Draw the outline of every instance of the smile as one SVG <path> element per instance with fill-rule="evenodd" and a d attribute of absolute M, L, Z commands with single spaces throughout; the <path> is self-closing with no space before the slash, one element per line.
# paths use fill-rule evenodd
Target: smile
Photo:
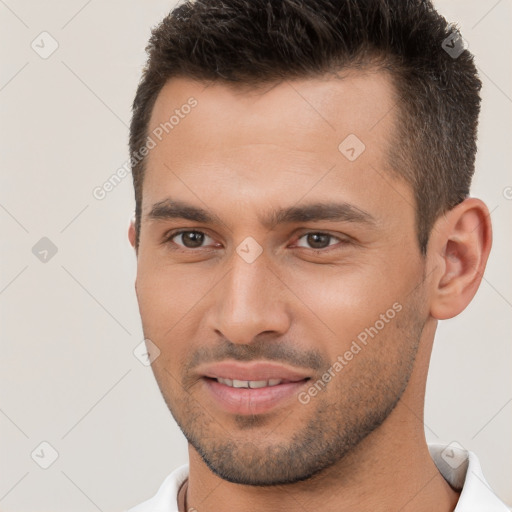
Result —
<path fill-rule="evenodd" d="M 288 406 L 297 404 L 296 397 L 299 392 L 304 390 L 305 385 L 311 378 L 311 371 L 267 361 L 255 361 L 243 363 L 236 361 L 224 361 L 211 364 L 203 365 L 196 370 L 202 381 L 201 393 L 207 398 L 207 406 L 213 409 L 215 413 L 224 413 L 240 415 L 256 415 L 278 410 Z"/>

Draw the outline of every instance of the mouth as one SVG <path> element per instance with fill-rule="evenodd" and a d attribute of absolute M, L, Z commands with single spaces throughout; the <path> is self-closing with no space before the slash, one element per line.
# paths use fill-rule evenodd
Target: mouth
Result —
<path fill-rule="evenodd" d="M 245 415 L 251 415 L 267 413 L 275 409 L 298 402 L 294 399 L 311 378 L 305 371 L 272 363 L 262 362 L 253 362 L 246 364 L 228 361 L 202 368 L 202 380 L 204 384 L 204 391 L 208 396 L 209 402 L 215 409 L 232 414 Z"/>
<path fill-rule="evenodd" d="M 259 389 L 267 387 L 271 387 L 286 383 L 294 381 L 288 381 L 284 379 L 253 380 L 243 380 L 224 378 L 220 378 L 213 379 L 220 383 L 233 388 L 242 388 Z"/>

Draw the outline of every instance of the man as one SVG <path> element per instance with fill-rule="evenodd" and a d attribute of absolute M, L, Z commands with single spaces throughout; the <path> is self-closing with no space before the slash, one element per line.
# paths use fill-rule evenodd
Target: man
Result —
<path fill-rule="evenodd" d="M 422 412 L 428 367 L 437 322 L 463 312 L 478 289 L 491 246 L 491 226 L 487 206 L 468 194 L 474 167 L 480 84 L 472 58 L 459 35 L 427 1 L 377 0 L 198 0 L 180 5 L 154 29 L 148 48 L 149 59 L 134 100 L 130 139 L 137 213 L 128 234 L 137 256 L 136 290 L 149 356 L 162 396 L 189 443 L 189 464 L 172 472 L 154 497 L 130 511 L 214 511 L 504 511 L 508 509 L 487 486 L 475 455 L 455 446 L 426 445 Z"/>

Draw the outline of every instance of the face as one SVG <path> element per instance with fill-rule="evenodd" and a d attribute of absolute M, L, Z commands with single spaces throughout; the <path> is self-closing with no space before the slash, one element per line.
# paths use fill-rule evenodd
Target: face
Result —
<path fill-rule="evenodd" d="M 393 175 L 386 157 L 396 117 L 391 83 L 385 74 L 357 72 L 341 78 L 311 79 L 278 84 L 257 91 L 179 79 L 170 80 L 157 98 L 148 132 L 160 134 L 149 154 L 144 182 L 136 287 L 144 334 L 161 352 L 151 365 L 164 399 L 191 446 L 213 472 L 226 480 L 258 486 L 302 481 L 335 464 L 385 421 L 407 386 L 427 315 L 423 281 L 425 265 L 417 243 L 413 190 Z"/>

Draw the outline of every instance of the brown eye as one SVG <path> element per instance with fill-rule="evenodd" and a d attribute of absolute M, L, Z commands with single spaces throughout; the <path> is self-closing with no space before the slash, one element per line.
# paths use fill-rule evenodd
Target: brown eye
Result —
<path fill-rule="evenodd" d="M 339 238 L 334 236 L 327 233 L 317 232 L 312 232 L 304 234 L 298 240 L 305 238 L 308 245 L 307 246 L 299 245 L 300 247 L 304 247 L 317 250 L 326 248 L 330 246 L 329 240 L 334 239 L 341 241 L 343 241 Z"/>
<path fill-rule="evenodd" d="M 184 230 L 170 235 L 167 239 L 168 242 L 173 242 L 180 246 L 190 249 L 202 248 L 201 247 L 206 238 L 212 238 L 200 231 Z M 177 242 L 181 240 L 181 243 Z"/>

